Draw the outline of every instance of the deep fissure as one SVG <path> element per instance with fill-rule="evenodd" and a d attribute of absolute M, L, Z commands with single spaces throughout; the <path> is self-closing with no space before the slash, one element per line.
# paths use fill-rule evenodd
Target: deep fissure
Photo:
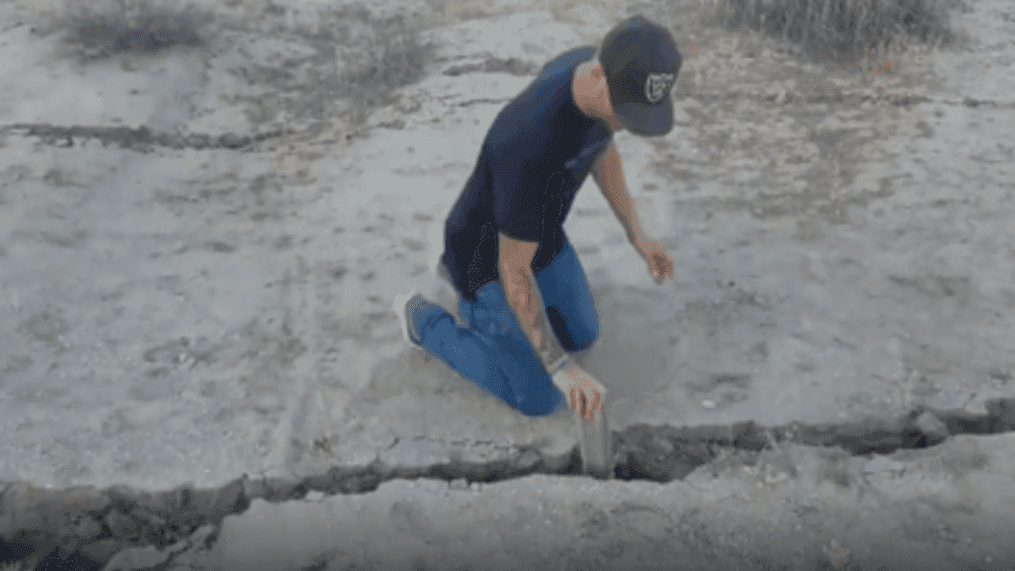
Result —
<path fill-rule="evenodd" d="M 558 470 L 550 469 L 534 447 L 524 446 L 508 458 L 486 463 L 464 462 L 439 464 L 425 467 L 389 467 L 378 460 L 364 467 L 335 467 L 324 473 L 295 482 L 276 478 L 253 480 L 245 476 L 216 489 L 179 488 L 167 492 L 150 493 L 119 486 L 95 492 L 101 509 L 80 509 L 77 513 L 61 508 L 61 497 L 76 502 L 67 490 L 44 490 L 52 496 L 50 508 L 70 519 L 61 523 L 54 517 L 51 529 L 17 530 L 0 539 L 0 552 L 9 559 L 6 563 L 44 554 L 35 569 L 46 569 L 50 565 L 91 571 L 100 569 L 118 550 L 152 545 L 159 549 L 179 550 L 181 542 L 201 541 L 208 547 L 217 539 L 214 531 L 207 533 L 208 525 L 217 530 L 225 516 L 243 514 L 256 497 L 272 503 L 303 499 L 312 490 L 326 495 L 370 493 L 386 481 L 419 479 L 495 483 L 535 474 L 580 476 L 581 461 L 577 445 L 571 450 L 570 461 Z M 799 422 L 766 428 L 751 421 L 722 426 L 679 427 L 638 424 L 613 432 L 614 478 L 621 480 L 648 480 L 662 483 L 683 479 L 696 469 L 712 462 L 722 449 L 734 450 L 749 466 L 763 450 L 790 444 L 839 448 L 853 455 L 889 454 L 900 449 L 917 449 L 938 445 L 950 436 L 962 434 L 988 435 L 1011 431 L 1015 425 L 1015 398 L 986 401 L 987 414 L 974 414 L 964 411 L 936 411 L 918 408 L 894 420 L 865 420 L 851 423 L 806 425 Z M 102 542 L 118 547 L 106 557 L 90 558 L 82 554 L 79 547 Z M 3 501 L 15 484 L 9 484 L 0 496 L 0 513 L 6 510 Z M 201 529 L 207 530 L 198 541 L 189 538 Z M 94 531 L 78 536 L 78 531 L 90 528 Z"/>

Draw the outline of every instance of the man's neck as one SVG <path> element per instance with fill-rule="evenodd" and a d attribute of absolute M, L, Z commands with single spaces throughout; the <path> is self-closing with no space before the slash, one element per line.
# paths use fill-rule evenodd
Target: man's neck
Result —
<path fill-rule="evenodd" d="M 576 67 L 572 79 L 572 95 L 575 104 L 582 113 L 591 118 L 598 119 L 588 108 L 587 89 L 587 81 L 581 77 L 583 73 L 591 63 L 591 60 L 581 63 Z"/>

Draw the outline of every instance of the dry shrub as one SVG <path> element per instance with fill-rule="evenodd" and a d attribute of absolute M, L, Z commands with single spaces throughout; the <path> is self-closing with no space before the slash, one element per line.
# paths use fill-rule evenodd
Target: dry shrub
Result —
<path fill-rule="evenodd" d="M 299 37 L 295 41 L 308 43 L 320 51 L 316 61 L 326 72 L 303 91 L 297 115 L 320 112 L 337 98 L 352 102 L 354 122 L 361 121 L 372 109 L 387 103 L 393 90 L 421 80 L 435 47 L 422 42 L 420 32 L 432 24 L 426 18 L 400 14 L 388 17 L 377 16 L 367 5 L 356 3 L 305 10 L 318 12 L 314 25 L 285 25 L 289 8 L 268 3 L 259 18 L 252 20 L 228 20 L 224 15 L 199 10 L 185 0 L 96 0 L 92 2 L 69 0 L 68 10 L 40 25 L 40 34 L 63 32 L 65 41 L 83 62 L 110 57 L 123 53 L 156 53 L 178 46 L 200 47 L 209 45 L 216 31 L 224 27 L 240 31 L 259 31 L 267 37 L 280 34 Z"/>
<path fill-rule="evenodd" d="M 897 75 L 901 68 L 901 59 L 900 54 L 906 50 L 901 41 L 896 40 L 887 47 L 860 48 L 856 53 L 845 56 L 837 56 L 833 60 L 849 71 L 863 74 L 865 83 L 870 83 L 878 75 Z"/>
<path fill-rule="evenodd" d="M 820 59 L 845 60 L 857 62 L 874 54 L 884 54 L 894 45 L 898 49 L 902 38 L 910 38 L 921 43 L 941 45 L 956 40 L 950 28 L 949 8 L 955 7 L 956 0 L 709 0 L 712 5 L 706 7 L 708 11 L 707 24 L 720 25 L 732 30 L 755 29 L 767 35 L 797 44 L 802 52 Z M 898 64 L 886 61 L 875 65 L 890 69 Z"/>
<path fill-rule="evenodd" d="M 343 68 L 337 87 L 342 96 L 348 97 L 359 106 L 368 109 L 388 102 L 390 93 L 397 88 L 417 82 L 423 78 L 427 64 L 435 51 L 435 45 L 421 42 L 420 33 L 422 29 L 420 22 L 398 15 L 386 18 L 374 17 L 371 12 L 361 7 L 347 12 L 336 24 L 340 28 L 335 31 L 340 39 Z"/>
<path fill-rule="evenodd" d="M 338 99 L 348 102 L 346 119 L 355 124 L 361 123 L 373 109 L 390 103 L 393 90 L 420 81 L 425 75 L 436 48 L 435 44 L 423 41 L 422 32 L 433 24 L 425 18 L 401 15 L 380 16 L 363 4 L 354 3 L 327 10 L 322 13 L 313 33 L 301 32 L 297 34 L 310 38 L 320 52 L 334 58 L 334 66 L 316 80 L 304 93 L 306 98 L 332 101 Z"/>
<path fill-rule="evenodd" d="M 154 53 L 178 46 L 199 47 L 206 44 L 208 33 L 207 27 L 212 19 L 211 15 L 191 8 L 175 9 L 162 7 L 143 0 L 139 2 L 120 0 L 113 5 L 102 5 L 86 3 L 79 4 L 65 15 L 54 20 L 48 27 L 44 26 L 42 33 L 47 33 L 59 28 L 66 30 L 65 43 L 80 48 L 79 55 L 84 59 L 100 59 L 127 52 L 140 53 Z"/>

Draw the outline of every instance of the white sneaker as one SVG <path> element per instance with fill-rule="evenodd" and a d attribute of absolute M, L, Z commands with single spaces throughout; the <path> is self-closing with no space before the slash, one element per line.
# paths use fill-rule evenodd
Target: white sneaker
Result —
<path fill-rule="evenodd" d="M 409 346 L 419 347 L 420 343 L 413 338 L 410 334 L 409 324 L 409 302 L 418 298 L 422 299 L 419 292 L 418 288 L 414 288 L 410 293 L 394 296 L 392 309 L 398 317 L 400 322 L 400 327 L 403 338 Z"/>
<path fill-rule="evenodd" d="M 458 302 L 458 295 L 448 273 L 443 260 L 443 256 L 445 252 L 445 224 L 432 224 L 428 233 L 428 238 L 430 245 L 430 251 L 426 262 L 428 281 L 433 281 L 437 285 L 421 290 L 421 294 L 428 299 L 436 300 L 453 314 L 457 314 Z"/>
<path fill-rule="evenodd" d="M 424 299 L 441 306 L 457 318 L 459 302 L 459 297 L 442 262 L 439 262 L 420 275 L 410 281 L 412 291 L 421 295 Z"/>
<path fill-rule="evenodd" d="M 435 291 L 430 299 L 434 299 L 457 318 L 459 306 L 459 297 L 457 291 L 451 281 L 443 262 L 439 262 L 433 271 L 436 275 L 436 283 L 438 284 Z"/>
<path fill-rule="evenodd" d="M 451 313 L 440 304 L 431 301 L 424 296 L 428 290 L 424 288 L 419 282 L 414 282 L 411 293 L 395 296 L 392 305 L 392 309 L 399 318 L 404 339 L 412 346 L 421 348 L 421 341 L 419 337 L 418 329 L 421 324 L 420 318 L 438 309 Z"/>

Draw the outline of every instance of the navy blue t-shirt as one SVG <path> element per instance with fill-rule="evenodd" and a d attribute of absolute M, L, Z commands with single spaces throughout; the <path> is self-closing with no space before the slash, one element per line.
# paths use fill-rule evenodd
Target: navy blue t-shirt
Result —
<path fill-rule="evenodd" d="M 585 115 L 573 102 L 572 79 L 576 66 L 591 59 L 596 51 L 592 46 L 566 52 L 547 64 L 533 83 L 498 114 L 483 143 L 476 167 L 446 221 L 443 260 L 451 280 L 464 300 L 475 302 L 477 289 L 498 277 L 498 231 L 516 239 L 540 243 L 531 266 L 534 272 L 544 269 L 561 250 L 565 242 L 562 226 L 578 189 L 586 178 L 597 156 L 607 149 L 613 134 L 604 121 Z"/>

